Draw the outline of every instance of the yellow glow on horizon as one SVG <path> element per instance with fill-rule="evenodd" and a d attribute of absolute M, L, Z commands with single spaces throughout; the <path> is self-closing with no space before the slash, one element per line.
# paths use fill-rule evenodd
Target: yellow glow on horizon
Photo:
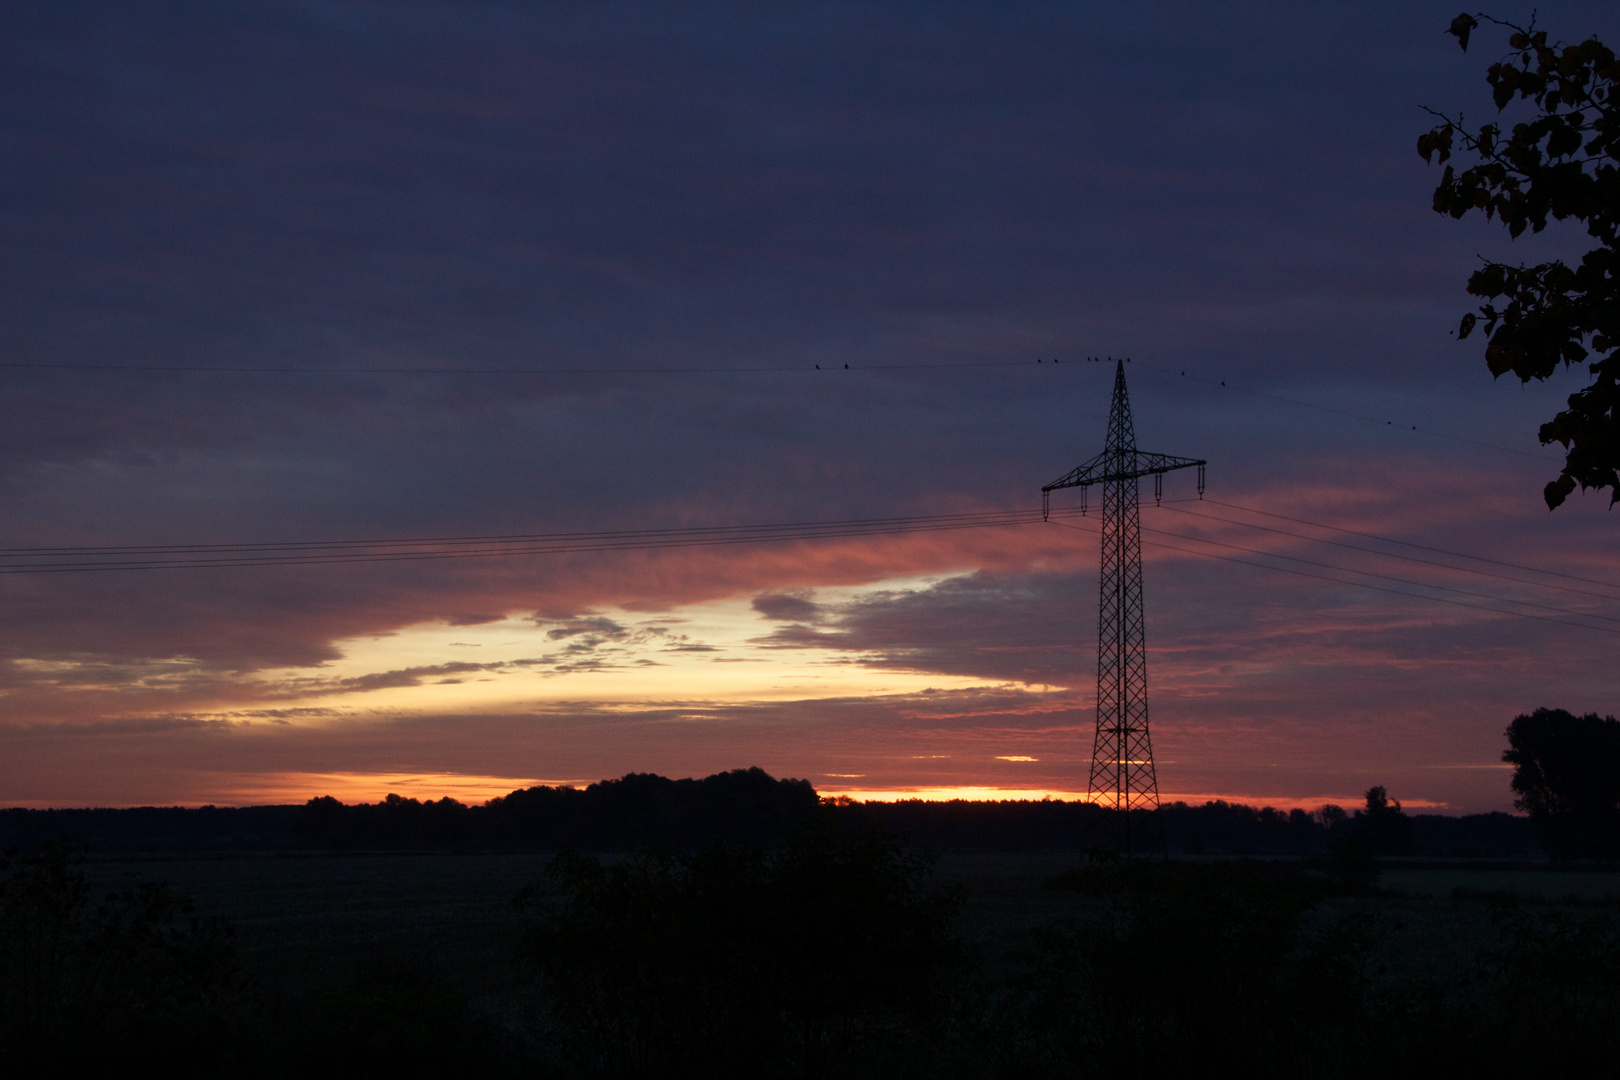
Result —
<path fill-rule="evenodd" d="M 964 800 L 969 801 L 1039 801 L 1045 799 L 1068 801 L 1087 801 L 1086 793 L 1080 792 L 1046 789 L 1005 788 L 985 786 L 940 786 L 888 789 L 818 789 L 818 793 L 827 799 L 843 797 L 862 802 L 891 802 L 907 800 L 938 801 Z"/>
<path fill-rule="evenodd" d="M 1086 792 L 1051 789 L 1006 788 L 989 786 L 935 786 L 882 789 L 818 788 L 818 793 L 825 798 L 845 797 L 859 802 L 890 802 L 907 800 L 938 801 L 1038 801 L 1045 799 L 1078 802 L 1106 801 L 1108 793 L 1090 794 Z M 1272 809 L 1285 812 L 1294 809 L 1313 811 L 1325 804 L 1335 804 L 1352 811 L 1363 802 L 1360 796 L 1324 795 L 1306 797 L 1266 796 L 1238 793 L 1162 793 L 1159 802 L 1164 805 L 1180 802 L 1199 807 L 1207 802 L 1223 801 L 1230 804 Z M 1402 808 L 1444 810 L 1450 804 L 1429 800 L 1402 800 Z"/>
<path fill-rule="evenodd" d="M 244 774 L 220 779 L 230 792 L 228 802 L 240 805 L 256 805 L 302 803 L 316 797 L 331 796 L 345 803 L 376 803 L 390 794 L 427 801 L 449 797 L 468 804 L 480 804 L 513 791 L 534 786 L 587 786 L 591 781 L 574 779 L 560 780 L 439 773 L 284 772 L 259 774 Z"/>
<path fill-rule="evenodd" d="M 196 794 L 183 800 L 185 805 L 244 805 L 299 804 L 315 797 L 330 796 L 348 804 L 380 802 L 389 794 L 426 801 L 449 797 L 473 806 L 521 789 L 537 786 L 585 788 L 608 777 L 533 778 L 447 773 L 377 772 L 336 772 L 216 773 Z M 821 798 L 846 798 L 860 802 L 931 801 L 1097 801 L 1107 796 L 1054 788 L 1019 788 L 982 785 L 945 785 L 885 788 L 817 787 Z M 1297 808 L 1312 812 L 1327 802 L 1354 810 L 1362 800 L 1349 796 L 1274 797 L 1239 793 L 1170 793 L 1161 794 L 1161 804 L 1181 802 L 1196 806 L 1215 801 L 1287 812 Z M 1446 810 L 1449 804 L 1427 800 L 1402 800 L 1407 810 Z M 831 779 L 840 774 L 820 774 Z"/>

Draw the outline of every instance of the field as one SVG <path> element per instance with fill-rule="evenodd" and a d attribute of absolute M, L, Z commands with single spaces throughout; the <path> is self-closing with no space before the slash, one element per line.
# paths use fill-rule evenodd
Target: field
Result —
<path fill-rule="evenodd" d="M 542 879 L 549 856 L 536 854 L 263 854 L 92 858 L 85 867 L 92 882 L 113 889 L 140 881 L 165 882 L 193 897 L 200 912 L 230 921 L 244 965 L 254 977 L 288 990 L 334 971 L 380 958 L 412 957 L 433 965 L 476 994 L 518 979 L 509 959 L 519 927 L 513 896 L 524 886 Z M 1413 971 L 1454 967 L 1489 935 L 1492 910 L 1509 900 L 1534 909 L 1620 906 L 1620 872 L 1557 869 L 1535 861 L 1410 860 L 1386 859 L 1377 895 L 1329 898 L 1317 914 L 1323 917 L 1363 909 L 1378 923 L 1381 955 Z M 956 926 L 962 937 L 994 953 L 1021 945 L 1031 929 L 1053 919 L 1084 913 L 1094 902 L 1073 891 L 1047 887 L 1054 877 L 1078 865 L 1077 856 L 1065 853 L 949 852 L 938 858 L 933 882 L 966 890 L 966 900 Z"/>
<path fill-rule="evenodd" d="M 60 846 L 13 858 L 0 937 L 5 1047 L 42 1075 L 99 1069 L 135 1055 L 174 1076 L 340 1074 L 348 1076 L 641 1076 L 1048 1077 L 1185 1074 L 1211 1055 L 1255 1077 L 1410 1076 L 1453 1067 L 1481 1077 L 1517 1077 L 1532 1069 L 1612 1075 L 1620 1048 L 1620 873 L 1511 859 L 1383 859 L 1369 887 L 1370 855 L 1264 859 L 1084 860 L 1074 854 L 950 850 L 931 863 L 903 852 L 885 830 L 831 823 L 765 852 L 724 845 L 689 855 L 558 861 L 541 854 L 264 851 L 77 855 Z"/>

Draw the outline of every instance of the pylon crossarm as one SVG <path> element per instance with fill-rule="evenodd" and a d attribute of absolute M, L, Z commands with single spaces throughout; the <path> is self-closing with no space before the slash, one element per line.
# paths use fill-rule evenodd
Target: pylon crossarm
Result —
<path fill-rule="evenodd" d="M 1177 456 L 1136 451 L 1125 454 L 1105 452 L 1077 467 L 1063 477 L 1043 487 L 1043 493 L 1065 488 L 1082 487 L 1103 483 L 1126 481 L 1152 475 L 1158 475 L 1185 468 L 1206 466 L 1208 461 Z"/>

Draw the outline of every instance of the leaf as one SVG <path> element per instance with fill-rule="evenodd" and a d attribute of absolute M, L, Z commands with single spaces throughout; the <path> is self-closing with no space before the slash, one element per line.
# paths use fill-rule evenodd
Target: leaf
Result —
<path fill-rule="evenodd" d="M 1470 335 L 1476 324 L 1477 320 L 1476 315 L 1471 312 L 1464 315 L 1461 321 L 1458 331 L 1457 336 L 1459 340 L 1465 339 Z"/>
<path fill-rule="evenodd" d="M 1578 152 L 1581 146 L 1580 133 L 1565 123 L 1560 122 L 1550 128 L 1547 143 L 1547 153 L 1549 157 L 1559 157 L 1568 156 Z"/>
<path fill-rule="evenodd" d="M 1573 477 L 1566 475 L 1562 475 L 1557 479 L 1548 483 L 1544 490 L 1544 498 L 1550 511 L 1557 509 L 1573 491 L 1576 483 Z"/>
<path fill-rule="evenodd" d="M 1446 32 L 1456 37 L 1462 50 L 1466 52 L 1471 33 L 1478 25 L 1477 19 L 1465 12 L 1455 17 Z"/>
<path fill-rule="evenodd" d="M 1451 125 L 1447 124 L 1419 137 L 1417 144 L 1418 153 L 1429 163 L 1433 154 L 1438 153 L 1439 163 L 1445 163 L 1451 155 L 1452 136 L 1453 130 Z"/>

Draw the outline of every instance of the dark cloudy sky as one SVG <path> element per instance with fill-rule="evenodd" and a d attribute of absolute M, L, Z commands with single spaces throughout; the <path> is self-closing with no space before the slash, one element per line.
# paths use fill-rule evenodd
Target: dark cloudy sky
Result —
<path fill-rule="evenodd" d="M 1537 260 L 1582 250 L 1568 230 L 1510 243 L 1485 221 L 1450 222 L 1427 209 L 1436 174 L 1413 151 L 1430 107 L 1488 115 L 1483 70 L 1502 42 L 1484 33 L 1466 56 L 1443 31 L 1455 10 L 1434 4 L 622 5 L 61 2 L 0 8 L 0 545 L 6 548 L 443 536 L 843 519 L 1037 506 L 1039 487 L 1101 449 L 1111 369 L 1033 361 L 1125 354 L 1141 446 L 1209 459 L 1210 502 L 1148 507 L 1147 589 L 1154 734 L 1166 796 L 1310 804 L 1383 783 L 1402 801 L 1470 811 L 1508 805 L 1501 732 L 1515 714 L 1541 705 L 1616 712 L 1620 564 L 1607 500 L 1587 494 L 1549 516 L 1539 494 L 1559 463 L 1533 436 L 1579 377 L 1528 387 L 1491 382 L 1475 343 L 1450 340 L 1478 257 Z M 1085 530 L 1032 526 L 790 544 L 446 562 L 0 576 L 0 804 L 79 805 L 497 793 L 528 782 L 590 781 L 639 769 L 685 776 L 756 764 L 831 791 L 1085 791 L 1095 667 L 1096 537 Z M 1554 36 L 1620 38 L 1620 18 L 1603 3 L 1542 5 Z M 343 368 L 355 373 L 125 371 L 106 367 Z M 1203 557 L 1195 550 L 1378 586 L 1392 593 Z M 1285 535 L 1291 532 L 1428 560 L 1397 561 Z M 1319 525 L 1387 536 L 1422 547 L 1387 546 Z M 565 369 L 575 374 L 469 374 L 501 368 Z"/>

